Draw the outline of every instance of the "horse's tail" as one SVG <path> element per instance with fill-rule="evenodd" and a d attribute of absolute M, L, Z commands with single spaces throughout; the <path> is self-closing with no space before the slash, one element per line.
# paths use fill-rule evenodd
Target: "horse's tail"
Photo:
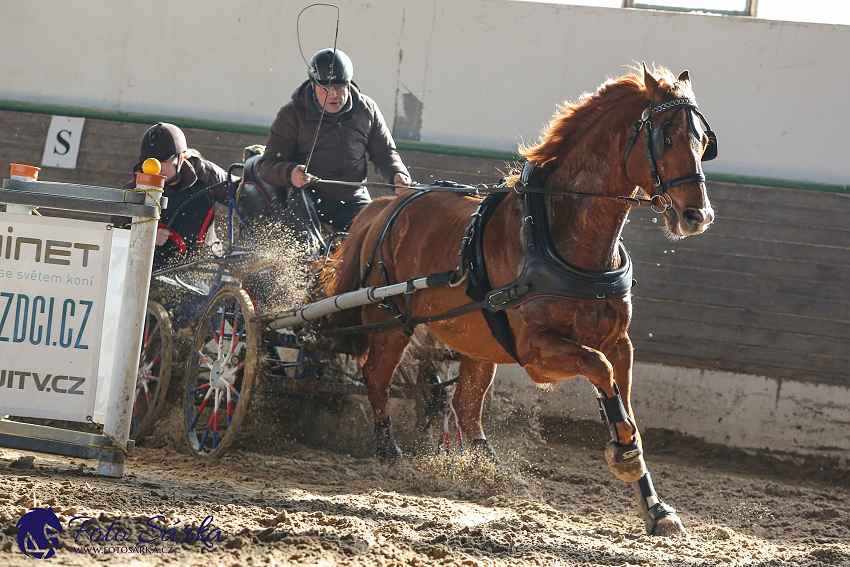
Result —
<path fill-rule="evenodd" d="M 333 256 L 333 268 L 322 273 L 321 288 L 325 297 L 330 297 L 358 289 L 361 277 L 360 266 L 362 253 L 370 253 L 365 249 L 367 235 L 375 220 L 386 207 L 392 202 L 393 197 L 377 199 L 360 211 L 353 221 L 347 237 L 343 243 Z M 331 327 L 338 328 L 359 325 L 362 321 L 360 308 L 352 308 L 330 315 L 328 319 Z M 357 356 L 363 354 L 368 345 L 364 335 L 355 335 L 354 345 Z"/>

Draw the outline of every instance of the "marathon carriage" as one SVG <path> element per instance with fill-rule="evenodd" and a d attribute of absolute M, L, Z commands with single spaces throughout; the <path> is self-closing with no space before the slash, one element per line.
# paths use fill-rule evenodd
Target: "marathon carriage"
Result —
<path fill-rule="evenodd" d="M 228 204 L 226 216 L 226 245 L 215 255 L 193 259 L 154 272 L 144 327 L 131 431 L 137 441 L 149 434 L 162 413 L 172 377 L 179 377 L 186 442 L 197 457 L 221 457 L 235 441 L 259 385 L 270 395 L 291 397 L 363 395 L 367 392 L 348 340 L 311 340 L 311 326 L 264 326 L 272 318 L 268 310 L 309 296 L 321 271 L 327 268 L 331 251 L 344 239 L 347 233 L 334 233 L 322 226 L 310 199 L 303 190 L 295 190 L 288 198 L 286 189 L 264 183 L 256 168 L 262 148 L 246 148 L 246 162 L 231 165 L 228 171 Z M 414 400 L 426 419 L 435 418 L 446 406 L 446 392 L 440 378 L 447 376 L 451 353 L 425 333 L 417 333 L 416 357 L 398 371 L 406 378 L 393 388 L 392 396 Z M 218 187 L 214 186 L 198 192 L 197 197 Z M 290 250 L 281 255 L 281 244 Z"/>

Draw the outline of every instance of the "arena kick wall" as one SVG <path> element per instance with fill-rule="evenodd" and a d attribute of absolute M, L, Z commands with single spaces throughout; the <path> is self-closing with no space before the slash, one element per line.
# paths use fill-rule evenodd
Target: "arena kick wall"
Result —
<path fill-rule="evenodd" d="M 662 427 L 741 447 L 842 459 L 850 447 L 850 375 L 847 371 L 850 305 L 844 284 L 848 279 L 848 167 L 842 140 L 850 127 L 850 115 L 836 111 L 835 97 L 850 87 L 839 60 L 850 46 L 850 27 L 763 21 L 740 18 L 487 0 L 449 1 L 377 0 L 369 3 L 341 2 L 340 46 L 355 59 L 357 83 L 378 101 L 416 180 L 450 179 L 461 182 L 493 182 L 506 170 L 520 141 L 533 141 L 559 100 L 574 98 L 641 59 L 691 73 L 699 104 L 720 137 L 720 158 L 706 165 L 717 220 L 707 233 L 677 242 L 667 241 L 647 210 L 634 209 L 624 235 L 635 264 L 633 340 L 635 344 L 635 410 L 642 427 Z M 208 0 L 202 12 L 194 2 L 105 2 L 89 12 L 64 2 L 10 1 L 0 25 L 0 70 L 7 78 L 0 87 L 0 162 L 39 163 L 51 114 L 87 117 L 76 170 L 44 168 L 42 179 L 118 187 L 128 180 L 142 132 L 158 119 L 170 120 L 185 127 L 190 144 L 222 167 L 241 160 L 243 146 L 264 142 L 269 122 L 305 73 L 293 32 L 300 3 Z M 548 415 L 597 419 L 588 381 L 575 379 L 549 393 L 535 389 L 518 366 L 502 366 L 495 388 L 512 392 L 518 406 Z M 301 18 L 305 55 L 332 42 L 334 22 L 330 13 L 313 10 Z M 146 16 L 171 10 L 175 18 L 149 25 Z M 178 21 L 197 23 L 176 29 Z"/>

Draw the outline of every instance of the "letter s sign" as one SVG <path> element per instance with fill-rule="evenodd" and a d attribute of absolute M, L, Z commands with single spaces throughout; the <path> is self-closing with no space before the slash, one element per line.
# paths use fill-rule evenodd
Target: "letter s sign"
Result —
<path fill-rule="evenodd" d="M 53 151 L 54 155 L 66 155 L 71 148 L 70 141 L 66 138 L 71 138 L 73 133 L 68 130 L 60 130 L 57 134 L 57 145 L 55 145 Z M 61 151 L 59 150 L 61 145 Z"/>
<path fill-rule="evenodd" d="M 85 118 L 53 116 L 46 138 L 41 166 L 56 167 L 70 169 L 75 169 L 82 136 Z"/>

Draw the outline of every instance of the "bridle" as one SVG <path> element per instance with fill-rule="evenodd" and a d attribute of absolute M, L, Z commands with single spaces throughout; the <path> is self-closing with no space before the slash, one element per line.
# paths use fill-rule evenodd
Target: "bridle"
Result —
<path fill-rule="evenodd" d="M 708 136 L 708 144 L 700 161 L 708 161 L 717 157 L 717 140 L 707 121 L 699 111 L 695 101 L 687 96 L 666 101 L 653 105 L 652 101 L 647 101 L 647 106 L 643 111 L 640 118 L 633 126 L 631 135 L 629 139 L 623 161 L 623 169 L 628 179 L 627 164 L 631 151 L 641 131 L 644 130 L 648 165 L 653 183 L 656 188 L 650 195 L 654 208 L 665 210 L 672 206 L 672 200 L 668 193 L 668 189 L 688 183 L 705 182 L 705 174 L 698 165 L 698 172 L 663 181 L 658 170 L 657 161 L 663 154 L 667 147 L 673 147 L 670 138 L 664 134 L 664 128 L 671 123 L 680 112 L 686 111 L 690 130 L 699 141 L 704 133 Z M 657 127 L 652 125 L 652 117 L 676 108 L 672 116 Z"/>

